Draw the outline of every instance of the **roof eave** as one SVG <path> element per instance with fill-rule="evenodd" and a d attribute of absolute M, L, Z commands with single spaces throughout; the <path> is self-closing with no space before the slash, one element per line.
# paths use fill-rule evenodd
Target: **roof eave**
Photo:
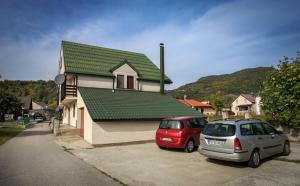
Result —
<path fill-rule="evenodd" d="M 140 77 L 136 79 L 138 80 L 149 81 L 156 82 L 160 82 L 160 80 L 159 79 L 155 79 L 147 78 Z M 164 83 L 165 81 L 165 84 L 172 84 L 173 83 L 172 80 L 168 79 L 165 79 Z"/>

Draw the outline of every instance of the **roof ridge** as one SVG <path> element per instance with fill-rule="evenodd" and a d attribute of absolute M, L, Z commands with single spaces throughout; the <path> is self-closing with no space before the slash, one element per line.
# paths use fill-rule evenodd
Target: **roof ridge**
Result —
<path fill-rule="evenodd" d="M 145 54 L 137 52 L 129 51 L 118 49 L 109 48 L 105 47 L 102 47 L 94 45 L 81 43 L 70 41 L 62 40 L 62 46 L 63 44 L 63 43 L 76 45 L 81 46 L 91 47 L 100 49 L 104 49 L 113 51 L 117 52 L 128 53 L 142 55 L 146 56 Z"/>

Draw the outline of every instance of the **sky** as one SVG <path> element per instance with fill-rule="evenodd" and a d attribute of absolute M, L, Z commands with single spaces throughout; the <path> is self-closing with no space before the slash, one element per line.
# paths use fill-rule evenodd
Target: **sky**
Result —
<path fill-rule="evenodd" d="M 0 0 L 0 71 L 1 79 L 20 80 L 47 80 L 54 79 L 58 72 L 59 56 L 61 41 L 64 40 L 124 50 L 144 53 L 159 67 L 159 43 L 163 42 L 165 46 L 165 64 L 166 74 L 173 80 L 173 84 L 166 89 L 172 89 L 187 83 L 191 83 L 204 76 L 231 73 L 246 68 L 252 68 L 260 66 L 276 66 L 283 56 L 295 57 L 297 50 L 300 50 L 300 0 L 294 0 L 189 0 L 182 1 L 170 0 L 110 0 L 92 1 L 82 0 Z"/>

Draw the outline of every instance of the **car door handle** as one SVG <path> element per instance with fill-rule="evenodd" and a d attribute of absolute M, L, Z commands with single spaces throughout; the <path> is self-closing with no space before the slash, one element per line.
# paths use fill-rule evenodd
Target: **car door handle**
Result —
<path fill-rule="evenodd" d="M 260 140 L 264 139 L 261 137 L 256 138 L 259 140 Z"/>

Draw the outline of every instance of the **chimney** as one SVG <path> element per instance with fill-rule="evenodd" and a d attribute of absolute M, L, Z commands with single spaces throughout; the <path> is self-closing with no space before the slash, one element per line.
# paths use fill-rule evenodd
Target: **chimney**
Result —
<path fill-rule="evenodd" d="M 162 43 L 160 43 L 160 93 L 163 94 L 165 93 L 164 86 L 164 78 L 165 80 L 164 73 L 165 75 L 164 70 L 164 44 Z"/>

